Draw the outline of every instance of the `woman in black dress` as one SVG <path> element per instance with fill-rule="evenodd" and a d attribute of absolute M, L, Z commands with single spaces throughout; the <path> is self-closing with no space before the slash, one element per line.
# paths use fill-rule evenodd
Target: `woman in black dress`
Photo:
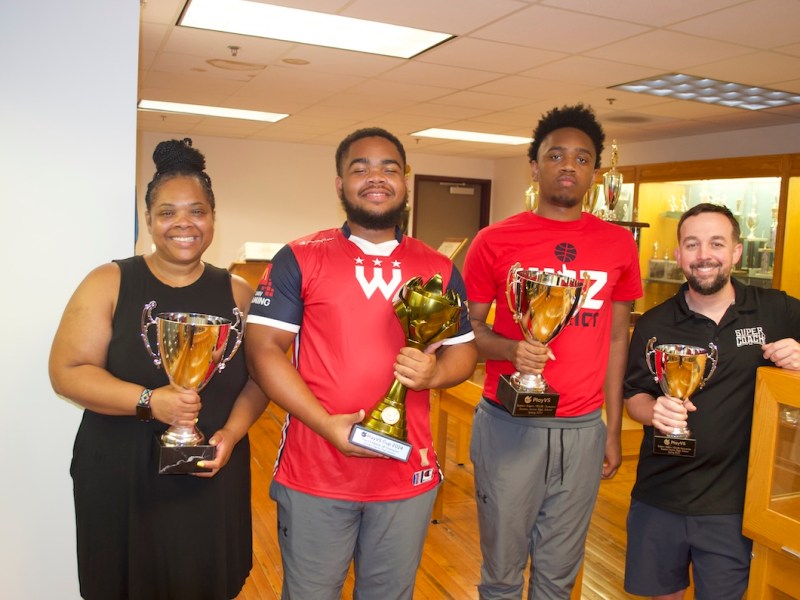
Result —
<path fill-rule="evenodd" d="M 82 596 L 89 600 L 135 599 L 140 600 L 227 600 L 239 594 L 252 566 L 249 429 L 266 407 L 267 399 L 246 373 L 243 345 L 223 371 L 215 375 L 199 394 L 170 385 L 163 369 L 155 367 L 140 338 L 143 305 L 155 299 L 155 312 L 201 312 L 233 320 L 235 306 L 245 315 L 254 290 L 242 279 L 201 260 L 214 235 L 215 201 L 204 158 L 187 140 L 160 142 L 153 155 L 157 170 L 146 194 L 146 220 L 155 248 L 153 253 L 104 264 L 90 272 L 70 299 L 55 337 L 50 358 L 50 376 L 55 391 L 86 409 L 75 441 L 71 471 L 74 483 L 79 577 Z M 159 475 L 152 443 L 170 424 L 189 425 L 195 423 L 216 449 L 216 457 L 201 464 L 209 472 L 186 475 Z"/>

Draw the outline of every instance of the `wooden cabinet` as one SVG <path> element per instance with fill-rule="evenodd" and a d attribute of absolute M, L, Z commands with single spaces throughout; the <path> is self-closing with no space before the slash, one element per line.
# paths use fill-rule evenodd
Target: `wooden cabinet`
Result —
<path fill-rule="evenodd" d="M 748 598 L 770 600 L 800 599 L 800 393 L 800 373 L 772 367 L 763 367 L 758 370 L 752 435 L 744 515 L 743 532 L 754 541 Z"/>
<path fill-rule="evenodd" d="M 261 277 L 270 261 L 262 261 L 239 261 L 232 263 L 228 269 L 233 274 L 238 275 L 245 279 L 254 289 L 258 286 Z"/>

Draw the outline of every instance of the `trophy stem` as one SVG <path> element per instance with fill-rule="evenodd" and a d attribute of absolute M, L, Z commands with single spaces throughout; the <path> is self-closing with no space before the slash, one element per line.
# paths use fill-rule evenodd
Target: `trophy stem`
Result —
<path fill-rule="evenodd" d="M 542 393 L 548 388 L 544 377 L 540 374 L 524 374 L 517 372 L 512 375 L 511 380 L 520 391 L 524 391 L 538 393 Z"/>
<path fill-rule="evenodd" d="M 194 446 L 202 444 L 205 440 L 205 437 L 196 426 L 182 426 L 172 425 L 167 431 L 162 434 L 161 441 L 164 446 L 171 447 Z"/>

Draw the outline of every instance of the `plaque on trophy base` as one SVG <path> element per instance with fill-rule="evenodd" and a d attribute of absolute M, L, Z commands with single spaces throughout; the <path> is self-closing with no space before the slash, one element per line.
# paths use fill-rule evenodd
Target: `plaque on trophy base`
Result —
<path fill-rule="evenodd" d="M 158 473 L 162 475 L 171 474 L 180 474 L 210 472 L 211 469 L 200 467 L 196 464 L 200 461 L 213 460 L 216 454 L 216 447 L 204 444 L 192 446 L 163 446 L 159 436 L 153 435 L 153 455 L 158 468 Z"/>
<path fill-rule="evenodd" d="M 653 454 L 665 456 L 672 456 L 688 458 L 694 458 L 696 450 L 696 440 L 692 438 L 682 438 L 655 433 L 653 445 Z"/>
<path fill-rule="evenodd" d="M 535 392 L 519 389 L 512 380 L 512 376 L 506 375 L 501 375 L 497 391 L 497 397 L 511 415 L 522 417 L 555 417 L 559 394 L 550 388 L 546 388 L 544 392 Z"/>
<path fill-rule="evenodd" d="M 391 435 L 381 433 L 357 423 L 351 431 L 349 441 L 355 445 L 368 449 L 388 457 L 407 462 L 412 448 L 411 444 L 403 440 L 397 438 Z"/>

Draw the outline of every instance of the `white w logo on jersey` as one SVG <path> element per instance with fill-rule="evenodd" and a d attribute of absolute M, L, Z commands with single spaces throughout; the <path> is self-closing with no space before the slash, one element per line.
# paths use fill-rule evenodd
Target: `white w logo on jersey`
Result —
<path fill-rule="evenodd" d="M 360 264 L 355 265 L 355 272 L 356 278 L 365 294 L 367 298 L 371 298 L 377 288 L 379 289 L 386 300 L 392 299 L 397 289 L 401 282 L 401 270 L 396 267 L 392 269 L 392 279 L 388 283 L 384 281 L 383 270 L 380 265 L 380 261 L 376 259 L 373 273 L 372 280 L 368 281 L 365 276 L 364 266 Z"/>

